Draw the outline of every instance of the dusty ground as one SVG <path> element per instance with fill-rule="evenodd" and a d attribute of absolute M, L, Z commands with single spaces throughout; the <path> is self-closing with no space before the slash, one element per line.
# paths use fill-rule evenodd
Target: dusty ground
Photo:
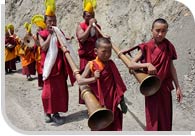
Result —
<path fill-rule="evenodd" d="M 65 118 L 66 123 L 64 125 L 58 126 L 52 123 L 48 124 L 44 123 L 43 112 L 41 100 L 41 90 L 38 90 L 37 84 L 37 80 L 35 76 L 33 81 L 26 81 L 25 76 L 21 75 L 21 68 L 17 72 L 5 76 L 6 92 L 5 91 L 6 109 L 6 114 L 8 117 L 11 124 L 24 131 L 88 131 L 90 130 L 87 125 L 88 118 L 87 111 L 86 107 L 78 104 L 78 86 L 76 85 L 72 88 L 69 84 L 69 112 L 60 114 Z M 144 107 L 144 98 L 138 91 L 134 90 L 131 93 L 129 89 L 125 95 L 125 99 L 127 103 L 128 107 L 128 111 L 126 115 L 124 115 L 123 128 L 124 131 L 144 131 L 145 124 Z M 194 130 L 194 115 L 192 109 L 190 110 L 188 104 L 187 109 L 181 108 L 181 104 L 176 103 L 175 99 L 173 99 L 174 110 L 173 125 L 173 131 L 180 130 L 184 131 L 187 130 Z M 129 95 L 135 95 L 133 97 Z"/>

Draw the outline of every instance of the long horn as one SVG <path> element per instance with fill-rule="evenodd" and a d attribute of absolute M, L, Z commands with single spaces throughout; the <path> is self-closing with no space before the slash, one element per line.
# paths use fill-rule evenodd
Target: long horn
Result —
<path fill-rule="evenodd" d="M 35 41 L 32 35 L 26 34 L 23 39 L 24 45 L 26 45 L 28 47 L 33 47 L 35 45 Z"/>
<path fill-rule="evenodd" d="M 148 96 L 150 96 L 154 94 L 159 90 L 160 86 L 161 85 L 160 80 L 157 76 L 153 75 L 146 74 L 143 70 L 132 70 L 132 74 L 133 74 L 140 84 L 140 91 L 143 95 Z M 120 51 L 118 47 L 113 44 L 112 43 L 112 47 L 115 52 L 122 61 L 127 67 L 131 64 L 131 60 Z M 106 37 L 103 32 L 99 29 L 95 23 L 93 23 L 93 25 L 97 30 L 103 37 Z"/>
<path fill-rule="evenodd" d="M 100 130 L 107 127 L 108 126 L 113 122 L 113 115 L 112 111 L 107 109 L 104 107 L 102 107 L 94 95 L 91 91 L 90 87 L 87 85 L 81 85 L 83 86 L 79 86 L 79 87 L 81 91 L 81 96 L 82 98 L 85 102 L 86 106 L 88 110 L 89 117 L 88 122 L 88 126 L 93 130 Z M 67 60 L 72 70 L 77 81 L 80 77 L 79 70 L 74 62 L 61 37 L 60 33 L 57 32 L 59 31 L 55 31 L 55 32 L 60 43 L 64 48 L 62 48 L 62 49 L 65 54 Z"/>

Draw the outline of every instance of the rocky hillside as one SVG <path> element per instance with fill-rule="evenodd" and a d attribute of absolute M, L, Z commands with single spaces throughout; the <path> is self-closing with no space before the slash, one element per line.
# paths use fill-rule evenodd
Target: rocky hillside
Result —
<path fill-rule="evenodd" d="M 115 42 L 123 47 L 126 45 L 131 46 L 142 41 L 144 41 L 150 38 L 150 34 L 149 34 L 152 21 L 157 18 L 160 17 L 167 19 L 171 26 L 176 22 L 180 21 L 182 17 L 190 15 L 190 13 L 187 8 L 183 5 L 175 1 L 171 0 L 124 0 L 120 1 L 116 0 L 106 0 L 108 1 L 101 0 L 97 0 L 96 17 L 99 23 L 102 27 L 103 31 L 110 35 Z M 30 21 L 31 16 L 38 13 L 44 14 L 44 0 L 32 0 L 28 1 L 24 0 L 6 0 L 6 23 L 12 22 L 16 26 L 16 30 L 21 36 L 24 30 L 23 27 L 23 23 L 26 21 Z M 67 1 L 60 0 L 56 0 L 57 9 L 56 11 L 58 22 L 58 26 L 64 30 L 67 35 L 75 35 L 75 29 L 77 25 L 82 19 L 82 0 L 65 0 Z"/>
<path fill-rule="evenodd" d="M 180 105 L 175 105 L 176 110 L 181 116 L 181 121 L 178 122 L 182 125 L 182 121 L 190 121 L 184 125 L 189 125 L 187 130 L 194 130 L 194 127 L 190 126 L 195 120 L 195 48 L 193 44 L 195 43 L 195 26 L 193 17 L 190 11 L 182 4 L 176 1 L 170 0 L 101 0 L 97 0 L 97 7 L 95 11 L 97 22 L 102 26 L 102 31 L 111 36 L 112 41 L 122 49 L 131 47 L 141 42 L 149 40 L 151 37 L 150 31 L 153 20 L 159 17 L 165 18 L 169 24 L 169 29 L 167 37 L 175 46 L 178 56 L 178 60 L 175 62 L 181 87 L 184 93 L 184 102 Z M 23 38 L 25 31 L 23 25 L 25 21 L 29 21 L 34 14 L 44 14 L 44 0 L 6 0 L 6 13 L 5 11 L 6 24 L 11 22 L 15 25 L 16 33 Z M 75 36 L 75 29 L 79 22 L 82 21 L 82 0 L 56 0 L 57 10 L 56 10 L 58 25 L 65 33 L 68 36 Z M 138 87 L 134 78 L 129 77 L 128 71 L 122 62 L 115 57 L 115 53 L 113 53 L 113 58 L 116 63 L 127 86 L 127 88 L 131 88 L 131 90 L 127 92 L 128 99 L 136 100 L 138 106 L 140 102 L 143 107 L 143 99 L 137 99 L 141 97 L 136 91 Z M 76 39 L 73 39 L 72 44 L 76 52 L 78 45 Z M 177 130 L 185 130 L 185 126 L 180 126 L 180 128 L 174 128 Z M 140 107 L 134 106 L 135 109 Z"/>

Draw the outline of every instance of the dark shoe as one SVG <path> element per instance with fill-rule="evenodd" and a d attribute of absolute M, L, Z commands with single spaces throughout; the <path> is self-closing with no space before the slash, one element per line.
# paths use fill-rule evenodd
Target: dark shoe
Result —
<path fill-rule="evenodd" d="M 10 68 L 8 73 L 13 73 L 13 72 Z"/>
<path fill-rule="evenodd" d="M 8 74 L 9 73 L 8 69 L 5 69 L 5 74 Z"/>
<path fill-rule="evenodd" d="M 48 123 L 52 122 L 51 114 L 46 114 L 45 112 L 45 123 Z"/>
<path fill-rule="evenodd" d="M 124 100 L 125 99 L 121 100 L 120 105 L 122 112 L 122 113 L 126 114 L 127 112 L 128 107 L 127 106 Z"/>
<path fill-rule="evenodd" d="M 28 81 L 32 81 L 32 77 L 29 75 L 27 75 L 27 79 Z"/>
<path fill-rule="evenodd" d="M 54 113 L 52 117 L 53 123 L 54 121 L 57 125 L 61 125 L 65 123 L 64 119 L 61 117 L 60 117 L 59 113 L 55 113 L 55 115 Z"/>

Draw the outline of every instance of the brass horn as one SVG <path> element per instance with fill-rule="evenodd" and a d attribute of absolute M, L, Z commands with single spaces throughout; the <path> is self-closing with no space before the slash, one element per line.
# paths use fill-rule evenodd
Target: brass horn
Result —
<path fill-rule="evenodd" d="M 113 114 L 111 110 L 106 109 L 106 108 L 101 106 L 99 102 L 90 90 L 89 86 L 86 86 L 82 87 L 81 85 L 80 89 L 82 90 L 81 92 L 81 96 L 83 100 L 84 100 L 88 110 L 89 117 L 88 122 L 88 126 L 93 130 L 100 130 L 105 128 L 110 125 L 113 121 Z"/>
<path fill-rule="evenodd" d="M 31 47 L 32 48 L 35 44 L 35 43 L 34 39 L 32 35 L 26 34 L 23 39 L 24 43 L 24 45 L 28 46 L 26 47 Z"/>
<path fill-rule="evenodd" d="M 104 107 L 102 107 L 94 95 L 90 90 L 89 86 L 85 85 L 81 85 L 83 86 L 80 86 L 81 94 L 82 98 L 85 102 L 85 104 L 88 110 L 89 117 L 88 122 L 88 126 L 93 130 L 100 130 L 107 127 L 108 126 L 113 122 L 114 117 L 112 111 L 107 109 Z M 55 32 L 60 43 L 63 47 L 62 49 L 65 54 L 65 56 L 72 70 L 77 81 L 80 77 L 79 70 L 73 60 L 71 56 L 66 47 L 66 46 L 61 38 L 60 32 L 59 34 L 58 31 L 55 31 Z"/>
<path fill-rule="evenodd" d="M 140 70 L 132 70 L 131 74 L 132 73 L 133 74 L 140 84 L 140 92 L 145 96 L 150 96 L 154 94 L 160 89 L 160 84 L 161 86 L 160 80 L 157 76 L 153 75 L 146 74 L 144 71 Z M 119 48 L 118 48 L 113 44 L 112 43 L 112 47 L 115 52 L 122 61 L 127 67 L 131 64 L 131 60 L 121 52 L 120 52 Z M 102 32 L 96 25 L 94 22 L 93 25 L 103 37 L 106 37 Z"/>

